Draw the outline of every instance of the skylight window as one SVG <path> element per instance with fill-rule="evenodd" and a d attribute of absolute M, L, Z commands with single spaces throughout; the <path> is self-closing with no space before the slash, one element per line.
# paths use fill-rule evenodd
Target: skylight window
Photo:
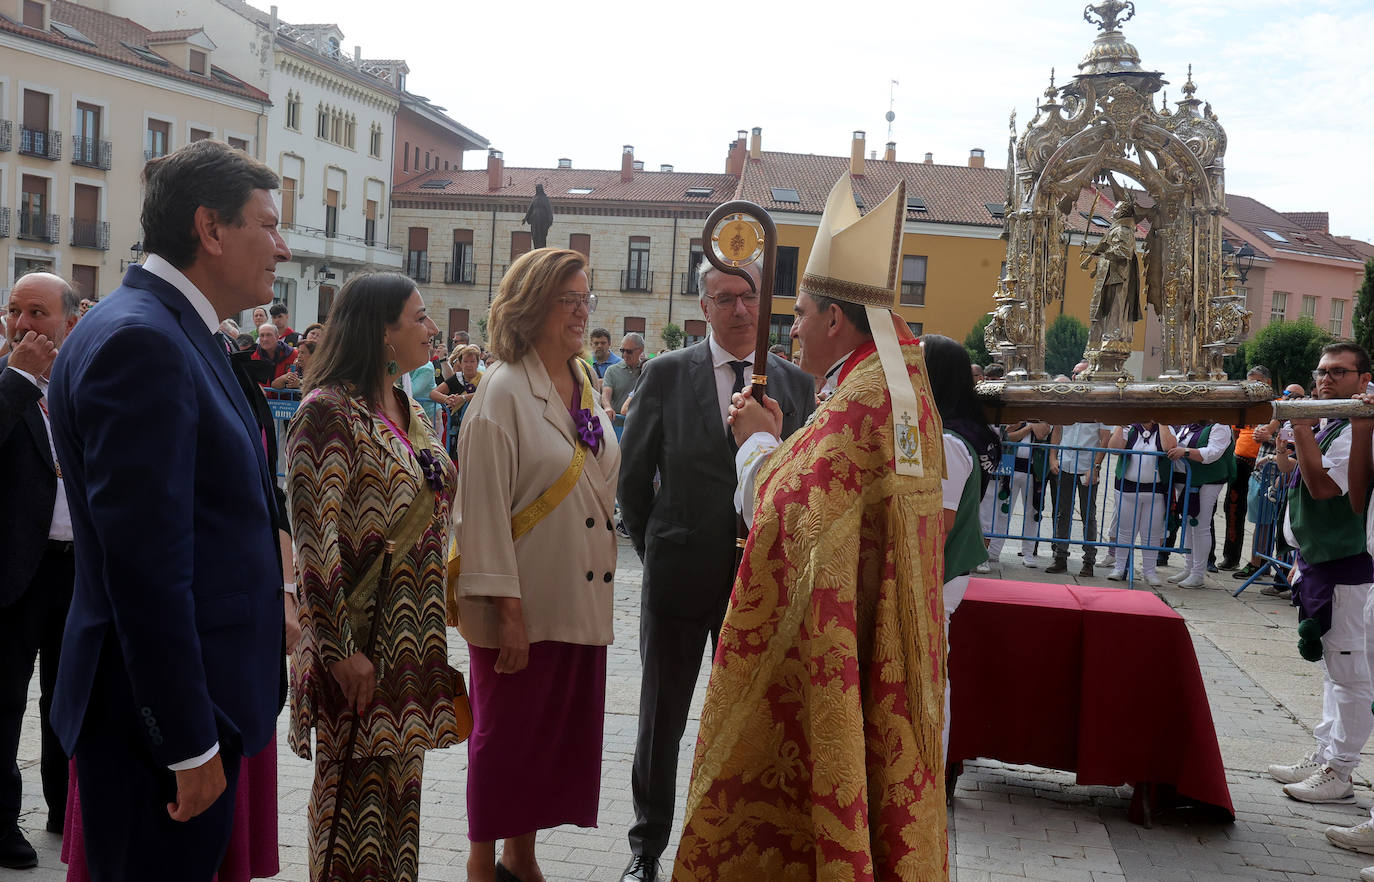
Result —
<path fill-rule="evenodd" d="M 590 187 L 575 187 L 567 190 L 567 193 L 571 195 L 588 195 L 593 192 L 594 188 Z"/>
<path fill-rule="evenodd" d="M 1104 228 L 1109 228 L 1112 224 L 1100 215 L 1095 214 L 1090 217 L 1092 225 Z M 1086 219 L 1089 219 L 1089 215 L 1085 212 L 1080 211 L 1079 215 Z"/>
<path fill-rule="evenodd" d="M 430 180 L 424 182 L 419 185 L 420 188 L 433 189 L 444 189 L 453 182 L 450 180 Z"/>
<path fill-rule="evenodd" d="M 907 200 L 907 211 L 927 212 L 928 208 L 923 198 L 914 196 L 909 196 Z"/>
<path fill-rule="evenodd" d="M 985 203 L 985 206 L 988 211 L 994 218 L 1001 219 L 1005 218 L 1005 204 L 1001 203 L 993 203 Z"/>
<path fill-rule="evenodd" d="M 697 198 L 704 197 L 709 197 L 713 192 L 713 188 L 697 187 L 686 189 L 684 196 L 689 197 Z"/>
<path fill-rule="evenodd" d="M 1288 243 L 1288 240 L 1284 236 L 1277 232 L 1265 229 L 1261 231 L 1271 239 L 1277 242 L 1284 243 Z"/>
<path fill-rule="evenodd" d="M 135 54 L 139 59 L 149 63 L 165 67 L 171 67 L 170 62 L 158 55 L 147 49 L 126 43 L 121 43 L 124 47 Z"/>
<path fill-rule="evenodd" d="M 71 40 L 93 46 L 97 45 L 76 28 L 60 22 L 52 21 L 50 24 L 51 29 L 61 35 Z"/>
<path fill-rule="evenodd" d="M 212 66 L 210 69 L 212 77 L 218 81 L 227 85 L 241 87 L 245 84 L 234 76 L 219 68 Z"/>
<path fill-rule="evenodd" d="M 793 188 L 787 188 L 774 187 L 770 190 L 774 202 L 785 203 L 800 204 L 799 192 Z"/>

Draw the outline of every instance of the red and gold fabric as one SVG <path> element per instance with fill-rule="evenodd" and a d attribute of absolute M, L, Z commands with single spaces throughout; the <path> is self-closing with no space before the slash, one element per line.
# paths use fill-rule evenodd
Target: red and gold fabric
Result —
<path fill-rule="evenodd" d="M 717 650 L 703 713 L 674 882 L 721 880 L 945 880 L 948 872 L 942 745 L 945 639 L 942 623 L 942 430 L 918 346 L 902 346 L 902 352 L 919 406 L 915 427 L 926 469 L 920 478 L 896 474 L 892 410 L 883 369 L 875 352 L 859 353 L 833 396 L 818 408 L 814 420 L 774 451 L 760 473 L 753 525 Z"/>

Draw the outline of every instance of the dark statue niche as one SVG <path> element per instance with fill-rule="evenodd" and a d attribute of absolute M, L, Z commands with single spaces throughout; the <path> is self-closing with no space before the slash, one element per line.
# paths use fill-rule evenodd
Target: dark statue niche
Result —
<path fill-rule="evenodd" d="M 522 221 L 530 226 L 532 237 L 532 244 L 534 248 L 546 248 L 547 234 L 553 223 L 553 210 L 551 202 L 545 192 L 542 184 L 536 184 L 536 193 Z"/>

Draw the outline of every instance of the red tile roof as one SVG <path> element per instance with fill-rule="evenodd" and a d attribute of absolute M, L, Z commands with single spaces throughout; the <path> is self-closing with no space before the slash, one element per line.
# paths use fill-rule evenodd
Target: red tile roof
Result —
<path fill-rule="evenodd" d="M 1351 238 L 1337 235 L 1336 240 L 1363 260 L 1368 261 L 1374 258 L 1374 244 Z"/>
<path fill-rule="evenodd" d="M 482 197 L 528 199 L 534 196 L 536 184 L 543 184 L 546 193 L 554 204 L 620 202 L 699 204 L 708 209 L 733 197 L 736 181 L 731 175 L 702 173 L 635 171 L 631 181 L 622 183 L 620 170 L 506 167 L 502 175 L 503 186 L 497 191 L 488 190 L 488 170 L 433 171 L 398 186 L 393 191 L 396 196 L 451 197 Z M 710 196 L 688 197 L 684 195 L 689 188 L 705 188 L 711 190 Z M 448 181 L 444 187 L 424 187 L 425 182 Z M 590 188 L 592 192 L 585 194 L 567 192 L 578 188 Z"/>
<path fill-rule="evenodd" d="M 1329 212 L 1282 212 L 1283 215 L 1306 229 L 1329 233 Z"/>
<path fill-rule="evenodd" d="M 236 83 L 225 83 L 216 78 L 193 74 L 170 63 L 164 66 L 142 59 L 124 44 L 147 48 L 149 35 L 156 33 L 128 19 L 63 0 L 52 0 L 51 20 L 71 26 L 87 37 L 94 45 L 70 39 L 54 31 L 45 31 L 24 26 L 0 14 L 0 30 L 51 46 L 60 47 L 174 79 L 195 83 L 209 89 L 258 101 L 269 102 L 266 93 L 234 78 Z M 212 71 L 227 72 L 213 66 Z M 187 30 L 188 35 L 201 29 Z"/>
<path fill-rule="evenodd" d="M 1274 250 L 1300 253 L 1323 257 L 1353 260 L 1360 260 L 1359 255 L 1324 231 L 1307 228 L 1287 215 L 1251 198 L 1228 193 L 1227 200 L 1230 220 L 1245 228 L 1254 241 Z M 1279 241 L 1271 233 L 1282 237 L 1286 241 Z"/>
<path fill-rule="evenodd" d="M 204 28 L 186 28 L 188 29 L 153 31 L 149 31 L 145 39 L 147 44 L 179 42 L 183 41 L 195 34 L 202 32 Z"/>

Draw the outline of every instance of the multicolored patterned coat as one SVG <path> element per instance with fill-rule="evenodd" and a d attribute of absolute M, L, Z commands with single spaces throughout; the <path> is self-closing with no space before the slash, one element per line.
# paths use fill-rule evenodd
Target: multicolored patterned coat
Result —
<path fill-rule="evenodd" d="M 896 475 L 891 406 L 879 357 L 856 352 L 835 394 L 817 409 L 813 422 L 778 447 L 762 466 L 751 533 L 720 639 L 703 712 L 674 882 L 844 880 L 899 880 L 929 882 L 947 879 L 946 818 L 941 737 L 945 672 L 942 590 L 943 542 L 941 429 L 918 346 L 902 347 L 919 403 L 917 427 L 926 471 L 922 478 Z"/>
<path fill-rule="evenodd" d="M 319 752 L 334 759 L 342 755 L 352 717 L 327 666 L 363 649 L 350 624 L 349 594 L 392 534 L 426 480 L 415 456 L 363 399 L 335 387 L 309 392 L 290 426 L 288 446 L 288 500 L 292 520 L 302 636 L 292 656 L 290 745 L 299 756 L 311 758 L 310 733 L 313 727 Z M 407 434 L 417 451 L 429 446 L 442 473 L 442 485 L 435 495 L 433 522 L 412 547 L 397 550 L 392 562 L 391 597 L 373 659 L 379 670 L 378 696 L 363 718 L 355 755 L 396 755 L 457 744 L 458 736 L 453 709 L 454 677 L 447 660 L 444 595 L 445 553 L 457 473 L 442 447 L 434 443 L 428 420 L 417 403 L 408 399 L 410 418 Z"/>

